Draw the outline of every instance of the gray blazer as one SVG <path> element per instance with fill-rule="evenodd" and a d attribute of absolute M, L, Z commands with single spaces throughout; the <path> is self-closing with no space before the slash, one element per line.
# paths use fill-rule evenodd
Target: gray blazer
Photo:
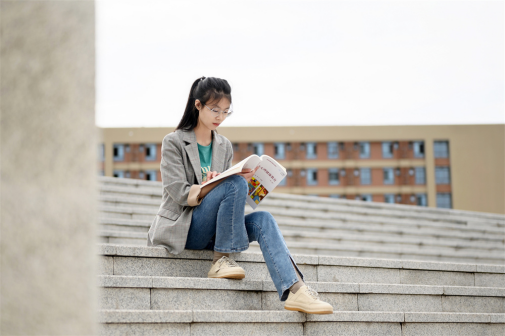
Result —
<path fill-rule="evenodd" d="M 160 165 L 163 189 L 163 193 L 161 205 L 149 229 L 147 240 L 147 246 L 164 246 L 171 254 L 178 254 L 184 250 L 194 207 L 200 204 L 203 199 L 199 199 L 200 185 L 202 181 L 200 161 L 196 137 L 194 131 L 184 131 L 179 129 L 165 136 L 162 143 L 162 156 Z M 222 172 L 231 167 L 233 155 L 232 144 L 227 138 L 213 131 L 211 171 Z"/>

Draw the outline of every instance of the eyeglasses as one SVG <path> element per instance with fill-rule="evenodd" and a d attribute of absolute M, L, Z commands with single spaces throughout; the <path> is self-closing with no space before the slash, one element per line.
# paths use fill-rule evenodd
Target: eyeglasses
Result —
<path fill-rule="evenodd" d="M 232 115 L 233 111 L 232 110 L 224 111 L 220 111 L 219 109 L 213 108 L 212 109 L 210 108 L 206 105 L 203 105 L 206 107 L 212 112 L 215 117 L 217 117 L 222 113 L 225 118 Z"/>

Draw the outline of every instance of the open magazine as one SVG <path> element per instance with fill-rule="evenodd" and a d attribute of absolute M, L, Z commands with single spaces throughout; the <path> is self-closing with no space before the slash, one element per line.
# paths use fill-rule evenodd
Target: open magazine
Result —
<path fill-rule="evenodd" d="M 201 185 L 200 189 L 206 186 L 222 179 L 238 173 L 241 173 L 243 169 L 255 169 L 258 165 L 259 167 L 251 179 L 248 184 L 248 192 L 247 203 L 255 210 L 261 201 L 284 179 L 287 174 L 285 168 L 272 158 L 266 155 L 259 156 L 254 154 L 243 160 L 214 178 Z"/>

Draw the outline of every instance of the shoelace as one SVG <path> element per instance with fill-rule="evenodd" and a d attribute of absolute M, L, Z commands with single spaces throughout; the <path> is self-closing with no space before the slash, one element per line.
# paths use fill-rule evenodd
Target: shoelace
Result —
<path fill-rule="evenodd" d="M 217 268 L 216 273 L 218 272 L 223 264 L 225 264 L 231 267 L 240 267 L 235 261 L 225 256 L 223 256 L 216 262 L 219 263 L 219 267 Z"/>
<path fill-rule="evenodd" d="M 307 291 L 309 295 L 313 297 L 313 298 L 317 300 L 319 299 L 319 295 L 318 292 L 311 288 L 312 287 L 307 286 Z"/>

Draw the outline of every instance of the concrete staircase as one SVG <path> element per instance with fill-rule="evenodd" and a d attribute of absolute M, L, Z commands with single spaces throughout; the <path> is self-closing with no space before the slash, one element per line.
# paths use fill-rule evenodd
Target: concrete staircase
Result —
<path fill-rule="evenodd" d="M 187 250 L 178 255 L 171 255 L 163 247 L 146 247 L 147 231 L 160 203 L 161 183 L 101 177 L 101 239 L 104 243 L 97 245 L 101 263 L 97 284 L 100 289 L 100 309 L 98 313 L 101 335 L 442 335 L 505 335 L 505 315 L 504 216 L 451 210 L 444 210 L 274 194 L 261 205 L 260 210 L 270 211 L 277 219 L 291 251 L 295 251 L 294 256 L 309 285 L 319 292 L 321 298 L 334 306 L 335 313 L 330 315 L 312 315 L 284 310 L 268 272 L 261 253 L 246 251 L 232 256 L 247 272 L 244 280 L 208 279 L 207 274 L 211 264 L 212 252 Z"/>
<path fill-rule="evenodd" d="M 343 200 L 272 193 L 260 206 L 257 211 L 268 211 L 274 215 L 292 253 L 414 260 L 423 260 L 487 264 L 505 264 L 505 216 L 501 215 L 455 210 L 437 209 L 412 206 Z M 101 185 L 100 204 L 101 202 L 100 237 L 102 243 L 146 245 L 147 232 L 160 205 L 162 189 L 160 182 L 100 177 Z M 252 243 L 249 251 L 260 251 L 257 243 Z M 246 205 L 246 213 L 251 212 L 251 208 Z"/>
<path fill-rule="evenodd" d="M 99 313 L 102 335 L 403 335 L 503 335 L 505 331 L 505 267 L 497 265 L 481 265 L 383 259 L 306 255 L 293 255 L 309 284 L 320 293 L 320 297 L 334 306 L 335 313 L 331 315 L 311 315 L 284 310 L 260 253 L 245 252 L 232 256 L 247 272 L 244 280 L 206 279 L 212 258 L 212 252 L 187 250 L 177 256 L 169 254 L 163 247 L 146 247 L 131 245 L 99 244 L 101 264 L 98 282 L 101 289 L 101 309 Z"/>

